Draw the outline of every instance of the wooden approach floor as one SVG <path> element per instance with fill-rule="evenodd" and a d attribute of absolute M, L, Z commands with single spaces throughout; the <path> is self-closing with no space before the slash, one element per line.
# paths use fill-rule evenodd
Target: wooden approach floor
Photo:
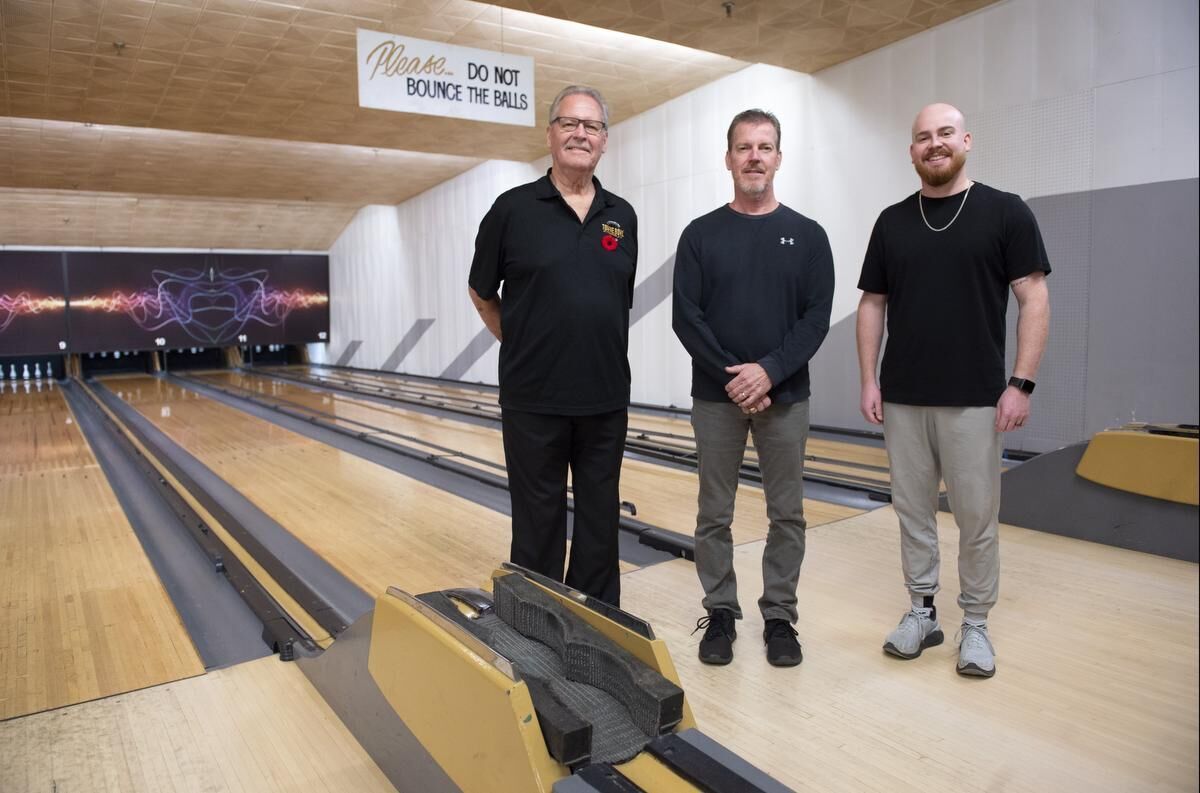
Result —
<path fill-rule="evenodd" d="M 489 460 L 498 467 L 493 470 L 503 476 L 504 454 L 500 430 L 352 397 L 348 395 L 318 390 L 282 380 L 272 380 L 230 372 L 203 375 L 202 379 L 215 384 L 248 388 L 268 397 L 276 397 L 379 428 L 419 438 Z M 626 458 L 623 463 L 621 485 L 622 499 L 637 505 L 637 520 L 689 536 L 694 532 L 698 482 L 694 472 Z M 739 488 L 734 524 L 735 540 L 741 542 L 765 538 L 768 525 L 765 500 L 762 489 L 743 484 Z M 860 513 L 858 509 L 806 498 L 805 514 L 810 526 L 841 519 Z"/>
<path fill-rule="evenodd" d="M 7 382 L 0 392 L 0 721 L 203 673 L 203 666 L 175 609 L 164 590 L 59 390 L 50 382 L 25 394 L 22 383 Z"/>
<path fill-rule="evenodd" d="M 806 660 L 796 669 L 775 669 L 766 663 L 760 639 L 762 624 L 754 606 L 760 585 L 761 541 L 737 547 L 736 564 L 745 619 L 739 623 L 733 664 L 711 668 L 696 660 L 693 629 L 701 593 L 692 565 L 679 559 L 623 576 L 623 607 L 648 619 L 668 644 L 700 727 L 797 791 L 952 793 L 1079 791 L 1195 791 L 1198 783 L 1198 565 L 1007 526 L 1002 527 L 1001 597 L 989 625 L 997 650 L 997 675 L 989 680 L 961 678 L 955 673 L 957 609 L 957 535 L 951 515 L 940 514 L 943 588 L 937 600 L 948 642 L 909 662 L 882 653 L 883 640 L 907 607 L 899 565 L 898 532 L 891 507 L 808 531 L 808 551 L 799 585 L 800 635 Z"/>
<path fill-rule="evenodd" d="M 395 790 L 296 665 L 271 656 L 181 681 L 0 724 L 0 789 L 7 793 L 331 793 L 390 793 Z"/>

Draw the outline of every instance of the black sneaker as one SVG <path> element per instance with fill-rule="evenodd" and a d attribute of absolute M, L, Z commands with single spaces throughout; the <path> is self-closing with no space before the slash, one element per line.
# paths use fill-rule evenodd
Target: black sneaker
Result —
<path fill-rule="evenodd" d="M 717 608 L 710 611 L 708 616 L 699 619 L 693 633 L 705 628 L 705 633 L 699 644 L 699 658 L 704 664 L 725 665 L 730 663 L 733 657 L 732 642 L 736 639 L 735 618 L 733 611 L 722 608 Z"/>
<path fill-rule="evenodd" d="M 803 657 L 801 647 L 795 636 L 799 634 L 786 619 L 768 619 L 765 623 L 763 637 L 766 644 L 767 661 L 773 666 L 786 667 L 795 666 L 801 663 Z"/>

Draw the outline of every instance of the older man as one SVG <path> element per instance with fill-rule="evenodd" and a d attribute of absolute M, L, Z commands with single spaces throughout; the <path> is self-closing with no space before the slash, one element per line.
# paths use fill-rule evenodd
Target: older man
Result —
<path fill-rule="evenodd" d="M 637 217 L 629 203 L 604 189 L 593 173 L 607 146 L 608 108 L 598 90 L 573 85 L 560 92 L 551 105 L 546 137 L 553 164 L 544 177 L 501 194 L 480 224 L 469 280 L 469 294 L 486 326 L 501 343 L 499 366 L 500 404 L 512 510 L 511 561 L 562 581 L 567 539 L 567 474 L 571 473 L 574 503 L 574 530 L 565 583 L 613 605 L 619 605 L 618 547 L 619 479 L 625 441 L 630 385 L 627 344 L 637 257 Z"/>
<path fill-rule="evenodd" d="M 908 660 L 944 640 L 934 604 L 940 562 L 936 516 L 939 481 L 944 479 L 959 532 L 959 605 L 964 612 L 956 671 L 964 675 L 991 677 L 995 671 L 995 653 L 987 627 L 988 614 L 997 601 L 999 572 L 998 525 L 1002 433 L 1021 427 L 1030 415 L 1030 397 L 1048 334 L 1049 303 L 1045 276 L 1051 269 L 1036 220 L 1021 198 L 969 180 L 964 166 L 973 141 L 961 112 L 946 103 L 924 107 L 913 123 L 910 156 L 922 184 L 919 191 L 882 212 L 872 233 L 858 286 L 863 292 L 857 317 L 862 413 L 869 423 L 883 424 L 891 471 L 893 502 L 900 524 L 902 564 L 912 607 L 884 642 L 886 653 Z M 1017 350 L 1013 376 L 1005 380 L 1005 319 L 1009 288 L 1018 302 Z M 886 316 L 888 341 L 878 382 L 875 376 Z"/>
<path fill-rule="evenodd" d="M 752 433 L 766 498 L 769 527 L 762 563 L 764 589 L 757 605 L 763 618 L 767 660 L 778 667 L 799 665 L 803 657 L 795 628 L 798 578 L 806 547 L 802 492 L 803 463 L 809 423 L 809 362 L 828 332 L 834 283 L 833 259 L 826 234 L 819 224 L 778 202 L 773 179 L 782 162 L 780 124 L 775 116 L 758 108 L 737 114 L 728 128 L 725 162 L 733 181 L 733 201 L 693 221 L 680 236 L 675 265 L 673 329 L 693 360 L 692 420 L 699 456 L 699 495 L 694 551 L 707 614 L 696 626 L 706 630 L 698 648 L 701 662 L 720 665 L 731 662 L 736 620 L 743 617 L 737 597 L 731 526 L 740 470 L 748 435 Z"/>

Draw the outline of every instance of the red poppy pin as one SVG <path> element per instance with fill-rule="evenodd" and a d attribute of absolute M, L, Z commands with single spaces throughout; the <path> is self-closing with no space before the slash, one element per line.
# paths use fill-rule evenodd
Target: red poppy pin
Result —
<path fill-rule="evenodd" d="M 608 235 L 604 235 L 601 240 L 601 244 L 604 249 L 608 251 L 615 251 L 619 244 L 618 238 Z"/>

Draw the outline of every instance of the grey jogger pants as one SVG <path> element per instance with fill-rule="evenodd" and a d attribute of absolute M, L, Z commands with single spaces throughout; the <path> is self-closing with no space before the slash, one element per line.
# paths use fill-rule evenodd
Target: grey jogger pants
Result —
<path fill-rule="evenodd" d="M 938 576 L 940 560 L 936 519 L 939 479 L 946 482 L 948 497 L 959 531 L 958 569 L 960 581 L 959 605 L 967 618 L 984 620 L 997 601 L 999 572 L 998 519 L 1000 500 L 1000 480 L 1001 434 L 995 431 L 995 407 L 933 407 L 884 403 L 884 432 L 891 473 L 893 505 L 899 519 L 903 570 L 908 591 L 913 598 L 934 595 L 939 589 Z"/>

